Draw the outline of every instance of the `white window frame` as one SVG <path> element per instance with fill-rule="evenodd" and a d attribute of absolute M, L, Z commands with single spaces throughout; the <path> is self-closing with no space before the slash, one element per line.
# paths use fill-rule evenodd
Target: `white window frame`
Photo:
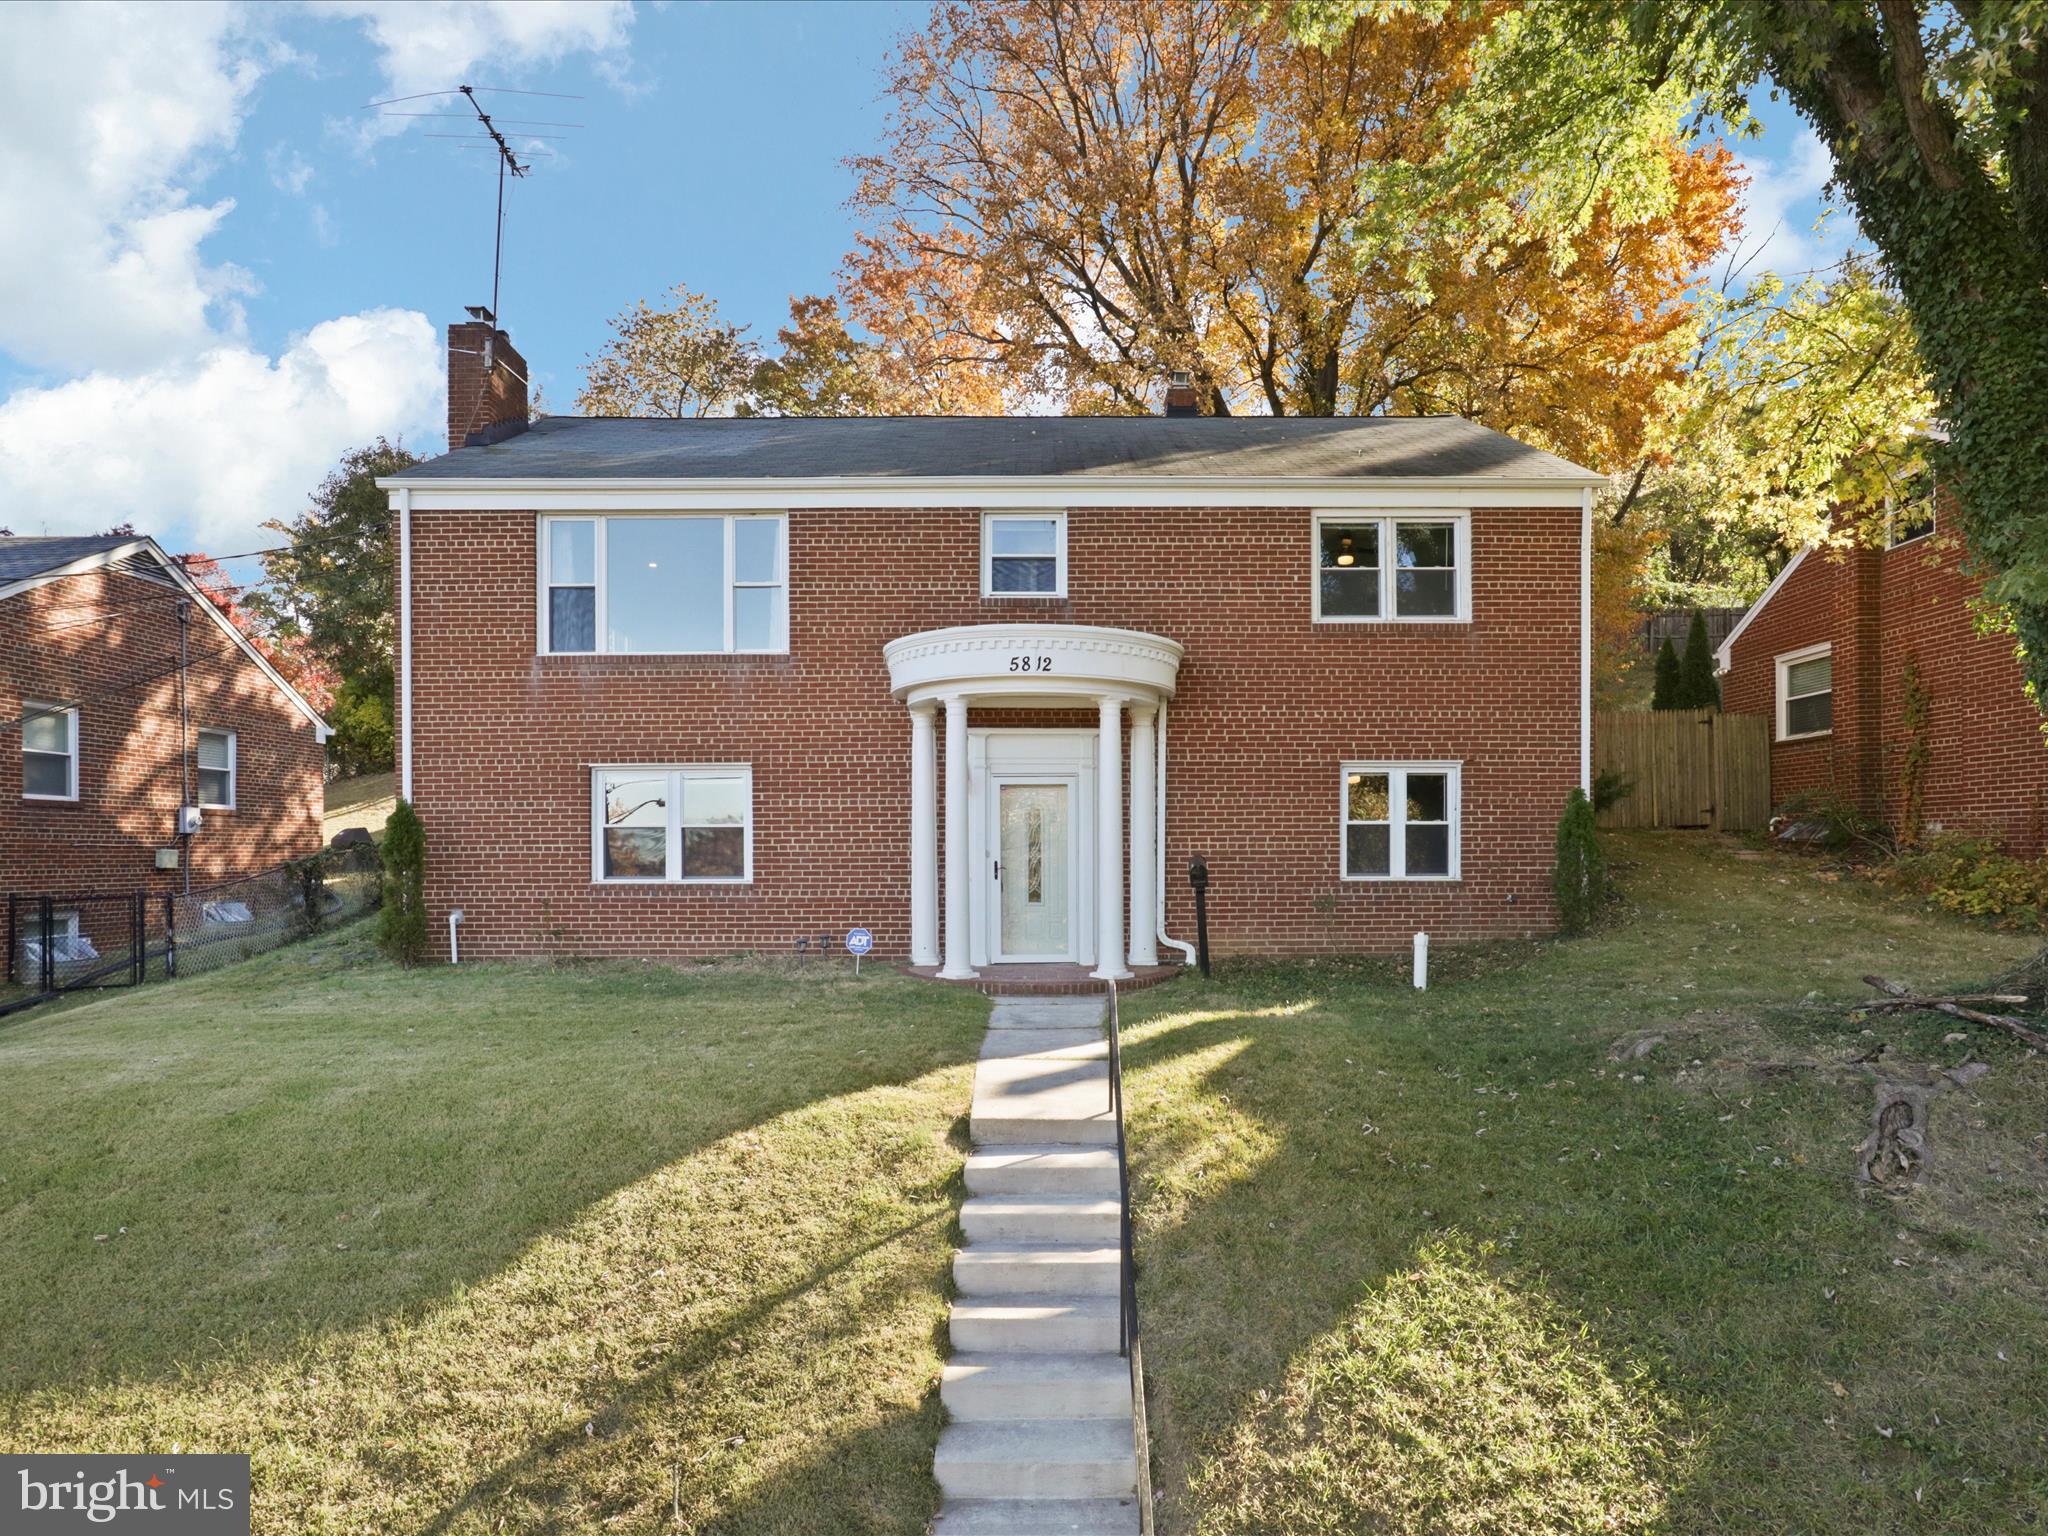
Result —
<path fill-rule="evenodd" d="M 1321 624 L 1462 624 L 1471 622 L 1471 521 L 1469 509 L 1415 507 L 1386 511 L 1317 510 L 1313 513 L 1309 553 L 1313 622 Z M 1448 524 L 1454 527 L 1454 612 L 1447 615 L 1396 615 L 1395 526 L 1401 524 Z M 1330 523 L 1351 526 L 1378 524 L 1380 548 L 1379 613 L 1375 615 L 1325 615 L 1322 610 L 1322 530 Z"/>
<path fill-rule="evenodd" d="M 1338 863 L 1340 879 L 1350 882 L 1452 883 L 1462 879 L 1462 761 L 1349 761 L 1340 765 L 1338 777 L 1339 805 Z M 1446 776 L 1446 808 L 1449 830 L 1448 873 L 1408 875 L 1405 868 L 1406 775 L 1411 772 Z M 1389 868 L 1386 874 L 1351 874 L 1348 868 L 1348 826 L 1355 824 L 1349 816 L 1349 777 L 1354 774 L 1386 774 L 1389 779 Z"/>
<path fill-rule="evenodd" d="M 1832 735 L 1832 695 L 1834 691 L 1832 675 L 1828 692 L 1831 698 L 1829 727 L 1825 730 L 1791 733 L 1788 722 L 1789 709 L 1788 680 L 1789 670 L 1794 664 L 1824 656 L 1832 656 L 1832 642 L 1822 642 L 1774 657 L 1776 708 L 1775 712 L 1776 740 L 1780 742 L 1792 742 L 1818 739 Z M 1809 693 L 1800 698 L 1817 696 Z"/>
<path fill-rule="evenodd" d="M 74 803 L 79 800 L 80 780 L 80 717 L 78 707 L 63 705 L 48 701 L 23 700 L 22 717 L 24 721 L 35 715 L 61 715 L 67 723 L 67 793 L 57 795 L 33 793 L 26 789 L 26 760 L 28 756 L 54 756 L 58 754 L 28 748 L 26 730 L 22 735 L 23 781 L 23 800 Z"/>
<path fill-rule="evenodd" d="M 751 764 L 605 764 L 591 764 L 589 790 L 591 883 L 609 887 L 698 886 L 731 886 L 752 884 L 754 876 L 754 790 Z M 666 872 L 660 877 L 607 876 L 604 872 L 604 843 L 605 817 L 602 786 L 606 776 L 667 777 Z M 740 876 L 685 877 L 680 874 L 683 853 L 682 816 L 684 782 L 690 778 L 742 779 L 745 787 L 746 815 L 743 825 L 743 871 Z"/>
<path fill-rule="evenodd" d="M 983 511 L 981 526 L 981 594 L 984 599 L 1042 601 L 1065 599 L 1068 594 L 1068 515 L 1064 509 Z M 1045 522 L 1049 520 L 1055 524 L 1055 586 L 1051 591 L 1038 592 L 996 591 L 993 585 L 994 556 L 991 535 L 994 524 L 1007 521 Z"/>
<path fill-rule="evenodd" d="M 195 732 L 194 761 L 194 782 L 196 801 L 201 809 L 231 811 L 235 809 L 238 789 L 237 750 L 236 732 L 231 729 L 204 727 Z M 199 762 L 197 740 L 208 736 L 226 737 L 227 746 L 228 795 L 224 802 L 212 802 L 205 799 L 203 788 L 205 770 Z"/>
<path fill-rule="evenodd" d="M 539 655 L 584 656 L 622 655 L 635 657 L 747 655 L 788 655 L 791 616 L 789 532 L 786 512 L 698 512 L 682 510 L 642 513 L 570 513 L 541 515 L 537 523 L 536 650 Z M 723 520 L 723 648 L 691 651 L 611 651 L 608 647 L 608 525 L 638 516 L 662 519 Z M 556 523 L 593 523 L 594 647 L 589 651 L 555 651 L 550 647 L 551 529 Z M 769 648 L 740 650 L 735 644 L 735 592 L 742 588 L 780 588 L 784 594 L 780 626 Z M 777 525 L 776 573 L 772 582 L 736 580 L 736 524 L 742 521 L 771 522 Z"/>

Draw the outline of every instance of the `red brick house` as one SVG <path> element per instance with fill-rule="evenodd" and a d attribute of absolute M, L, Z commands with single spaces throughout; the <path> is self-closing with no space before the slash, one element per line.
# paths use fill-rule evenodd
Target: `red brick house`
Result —
<path fill-rule="evenodd" d="M 1207 858 L 1212 942 L 1219 952 L 1299 954 L 1404 948 L 1415 931 L 1467 940 L 1548 930 L 1555 819 L 1588 770 L 1588 533 L 1594 474 L 1462 419 L 1206 419 L 1173 387 L 1163 418 L 543 420 L 526 426 L 522 363 L 502 332 L 451 326 L 451 453 L 386 480 L 400 537 L 400 775 L 427 828 L 433 932 L 446 954 L 448 913 L 461 909 L 464 954 L 682 955 L 789 947 L 796 937 L 867 926 L 880 952 L 963 976 L 1009 962 L 1069 961 L 1109 975 L 1184 953 L 1194 925 L 1187 860 Z"/>
<path fill-rule="evenodd" d="M 1886 538 L 1845 548 L 1810 548 L 1791 561 L 1718 651 L 1725 709 L 1766 715 L 1773 721 L 1771 775 L 1774 804 L 1817 787 L 1836 790 L 1866 812 L 1896 826 L 1902 820 L 1906 753 L 1905 678 L 1914 663 L 1928 699 L 1921 813 L 1927 831 L 1955 830 L 1993 836 L 2013 850 L 2040 854 L 2048 837 L 2048 754 L 2037 709 L 2026 698 L 2011 636 L 1982 632 L 1973 603 L 1982 586 L 1963 571 L 1964 551 L 1930 499 L 1891 520 Z"/>
<path fill-rule="evenodd" d="M 153 540 L 131 534 L 87 537 L 0 538 L 0 718 L 10 722 L 16 745 L 0 759 L 0 893 L 39 894 L 180 890 L 259 870 L 320 848 L 325 723 Z"/>

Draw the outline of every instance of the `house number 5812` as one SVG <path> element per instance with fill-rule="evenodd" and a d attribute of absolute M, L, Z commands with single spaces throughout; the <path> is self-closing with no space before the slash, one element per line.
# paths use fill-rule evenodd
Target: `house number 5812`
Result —
<path fill-rule="evenodd" d="M 1049 655 L 1030 656 L 1026 655 L 1012 655 L 1009 659 L 1009 672 L 1014 673 L 1050 673 L 1053 669 L 1053 658 Z"/>

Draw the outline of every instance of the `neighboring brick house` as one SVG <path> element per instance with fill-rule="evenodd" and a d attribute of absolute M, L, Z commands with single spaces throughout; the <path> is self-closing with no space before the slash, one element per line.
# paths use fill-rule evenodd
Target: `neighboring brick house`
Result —
<path fill-rule="evenodd" d="M 1460 418 L 1200 418 L 1177 385 L 1162 418 L 527 420 L 516 352 L 484 326 L 450 327 L 451 375 L 485 357 L 450 396 L 450 454 L 385 480 L 400 533 L 401 780 L 427 828 L 430 925 L 442 954 L 458 907 L 464 956 L 539 953 L 675 956 L 789 947 L 797 937 L 868 926 L 881 953 L 962 974 L 1013 961 L 1070 961 L 1106 975 L 1175 958 L 1195 929 L 1186 863 L 1199 852 L 1210 868 L 1210 935 L 1218 952 L 1294 954 L 1402 949 L 1417 930 L 1460 941 L 1549 930 L 1555 821 L 1588 767 L 1588 518 L 1597 476 Z"/>
<path fill-rule="evenodd" d="M 180 890 L 263 869 L 320 848 L 325 723 L 191 581 L 180 565 L 145 536 L 0 538 L 0 718 L 10 723 L 14 744 L 0 762 L 0 893 L 27 895 Z M 199 829 L 180 834 L 180 810 L 196 807 Z"/>
<path fill-rule="evenodd" d="M 1928 699 L 1921 814 L 1927 831 L 1957 830 L 1992 836 L 2016 851 L 2041 853 L 2048 834 L 2048 753 L 2039 712 L 2026 697 L 2011 635 L 1984 632 L 1974 602 L 1982 585 L 1964 573 L 1964 549 L 1929 503 L 1894 521 L 1886 547 L 1809 548 L 1790 563 L 1720 647 L 1724 708 L 1772 718 L 1772 798 L 1778 804 L 1803 791 L 1827 788 L 1896 827 L 1902 816 L 1908 731 L 1904 719 L 1907 664 L 1915 661 Z"/>

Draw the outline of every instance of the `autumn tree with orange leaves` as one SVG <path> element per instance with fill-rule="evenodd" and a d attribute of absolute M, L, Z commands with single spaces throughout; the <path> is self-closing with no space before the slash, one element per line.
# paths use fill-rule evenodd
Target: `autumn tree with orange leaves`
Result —
<path fill-rule="evenodd" d="M 1682 370 L 1689 340 L 1686 286 L 1734 228 L 1737 176 L 1724 150 L 1670 145 L 1670 206 L 1625 222 L 1599 206 L 1567 246 L 1532 229 L 1477 246 L 1454 208 L 1373 235 L 1374 188 L 1433 158 L 1491 12 L 1357 21 L 1326 50 L 1301 46 L 1234 0 L 992 0 L 936 5 L 927 25 L 901 39 L 884 87 L 892 111 L 881 148 L 855 160 L 866 227 L 842 275 L 849 314 L 919 377 L 963 380 L 992 398 L 1083 412 L 1145 412 L 1166 369 L 1192 370 L 1207 412 L 1318 415 L 1454 411 L 1610 471 L 1636 458 L 1659 390 Z"/>

